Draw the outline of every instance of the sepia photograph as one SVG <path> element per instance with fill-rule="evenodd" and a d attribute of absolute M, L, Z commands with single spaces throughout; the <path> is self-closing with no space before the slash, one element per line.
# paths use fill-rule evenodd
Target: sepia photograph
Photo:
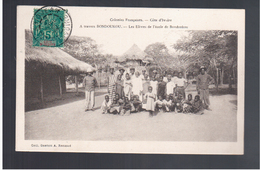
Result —
<path fill-rule="evenodd" d="M 17 105 L 17 116 L 16 149 L 20 151 L 86 152 L 167 153 L 179 153 L 190 154 L 194 153 L 225 154 L 243 154 L 244 102 L 243 94 L 244 88 L 244 10 L 192 10 L 125 8 L 79 7 L 64 7 L 18 6 L 17 53 L 19 59 L 17 63 Z M 228 19 L 222 19 L 226 14 L 243 16 L 232 21 Z M 215 20 L 210 20 L 210 16 L 215 16 Z M 24 20 L 20 21 L 21 16 L 25 16 Z"/>

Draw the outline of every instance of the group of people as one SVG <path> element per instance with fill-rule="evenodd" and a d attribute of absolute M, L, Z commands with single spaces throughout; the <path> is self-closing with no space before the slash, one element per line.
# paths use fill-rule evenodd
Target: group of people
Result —
<path fill-rule="evenodd" d="M 197 78 L 197 87 L 198 95 L 193 98 L 191 94 L 186 97 L 185 90 L 189 84 L 183 76 L 183 72 L 179 72 L 177 76 L 169 74 L 165 72 L 160 76 L 155 69 L 151 77 L 146 73 L 146 70 L 142 70 L 142 74 L 135 70 L 135 68 L 130 68 L 130 72 L 127 72 L 122 68 L 119 69 L 119 74 L 115 74 L 115 72 L 113 68 L 110 69 L 110 75 L 108 78 L 108 95 L 106 95 L 101 107 L 103 113 L 126 115 L 144 110 L 148 111 L 150 116 L 154 116 L 156 112 L 170 112 L 202 114 L 204 109 L 209 109 L 209 96 L 208 85 L 213 82 L 212 77 L 207 74 L 205 67 L 201 67 L 200 74 Z"/>

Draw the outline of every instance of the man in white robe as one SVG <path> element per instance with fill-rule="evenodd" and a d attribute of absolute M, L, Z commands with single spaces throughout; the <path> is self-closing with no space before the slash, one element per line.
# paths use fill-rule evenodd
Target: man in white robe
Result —
<path fill-rule="evenodd" d="M 138 95 L 140 100 L 142 101 L 142 89 L 143 91 L 142 86 L 143 88 L 142 79 L 140 78 L 140 74 L 137 70 L 135 73 L 135 78 L 132 79 L 132 86 L 133 84 L 132 91 L 133 95 Z"/>

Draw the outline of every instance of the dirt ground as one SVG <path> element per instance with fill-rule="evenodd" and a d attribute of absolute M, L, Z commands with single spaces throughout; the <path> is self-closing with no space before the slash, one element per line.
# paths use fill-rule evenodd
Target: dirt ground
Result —
<path fill-rule="evenodd" d="M 107 89 L 103 88 L 97 90 L 95 111 L 84 112 L 84 100 L 83 96 L 77 98 L 77 100 L 64 100 L 52 103 L 46 106 L 48 108 L 26 112 L 25 113 L 25 139 L 30 140 L 95 140 L 118 141 L 203 141 L 210 141 L 214 142 L 219 141 L 225 141 L 232 142 L 237 140 L 237 108 L 236 104 L 237 100 L 237 95 L 231 94 L 225 94 L 210 96 L 211 107 L 212 111 L 205 111 L 204 115 L 200 115 L 177 113 L 172 112 L 168 113 L 159 113 L 157 116 L 150 118 L 148 112 L 143 112 L 131 114 L 130 116 L 124 116 L 105 114 L 101 114 L 100 107 Z M 187 90 L 187 94 L 192 93 L 194 98 L 196 92 L 194 86 L 190 86 Z"/>

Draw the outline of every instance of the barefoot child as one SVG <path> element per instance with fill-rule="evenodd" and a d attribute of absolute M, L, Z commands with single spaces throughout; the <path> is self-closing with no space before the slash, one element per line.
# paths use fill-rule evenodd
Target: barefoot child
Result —
<path fill-rule="evenodd" d="M 188 99 L 184 101 L 183 108 L 183 113 L 192 113 L 192 102 L 193 104 L 192 98 L 192 94 L 189 94 L 188 97 Z"/>
<path fill-rule="evenodd" d="M 109 101 L 109 96 L 107 95 L 106 94 L 105 99 L 102 104 L 101 106 L 102 114 L 104 114 L 108 113 L 108 109 L 109 110 L 111 105 L 111 101 Z"/>
<path fill-rule="evenodd" d="M 182 94 L 180 93 L 178 93 L 178 95 L 176 99 L 176 111 L 179 113 L 183 112 L 183 104 L 184 100 Z"/>
<path fill-rule="evenodd" d="M 200 115 L 204 114 L 203 111 L 204 110 L 202 100 L 201 100 L 199 95 L 196 95 L 193 104 L 192 102 L 192 107 L 193 113 Z"/>
<path fill-rule="evenodd" d="M 119 108 L 119 104 L 118 104 L 116 99 L 114 97 L 113 102 L 110 106 L 110 110 L 109 108 L 108 113 L 113 114 L 118 114 L 119 112 L 118 113 Z"/>
<path fill-rule="evenodd" d="M 149 111 L 149 115 L 152 116 L 154 115 L 155 103 L 155 101 L 156 95 L 153 93 L 152 92 L 153 89 L 152 86 L 150 86 L 148 87 L 148 91 L 145 95 L 146 101 L 147 101 L 146 106 L 146 110 Z"/>
<path fill-rule="evenodd" d="M 133 98 L 132 105 L 133 103 L 134 108 L 134 112 L 140 112 L 142 108 L 142 103 L 139 99 L 139 96 L 137 95 L 136 94 Z"/>
<path fill-rule="evenodd" d="M 131 105 L 128 98 L 126 97 L 125 96 L 125 101 L 123 106 L 122 107 L 120 114 L 121 115 L 130 115 L 131 107 Z"/>
<path fill-rule="evenodd" d="M 163 111 L 170 112 L 168 111 L 173 111 L 173 104 L 171 98 L 170 100 L 170 95 L 168 95 L 167 94 L 166 99 L 163 100 L 164 108 L 165 110 Z"/>
<path fill-rule="evenodd" d="M 152 93 L 156 95 L 157 98 L 158 81 L 156 80 L 156 76 L 153 76 L 151 82 L 150 80 L 150 85 L 152 88 Z"/>
<path fill-rule="evenodd" d="M 155 110 L 160 112 L 164 110 L 164 105 L 162 96 L 160 95 L 158 98 L 158 100 L 156 100 L 155 105 Z"/>

